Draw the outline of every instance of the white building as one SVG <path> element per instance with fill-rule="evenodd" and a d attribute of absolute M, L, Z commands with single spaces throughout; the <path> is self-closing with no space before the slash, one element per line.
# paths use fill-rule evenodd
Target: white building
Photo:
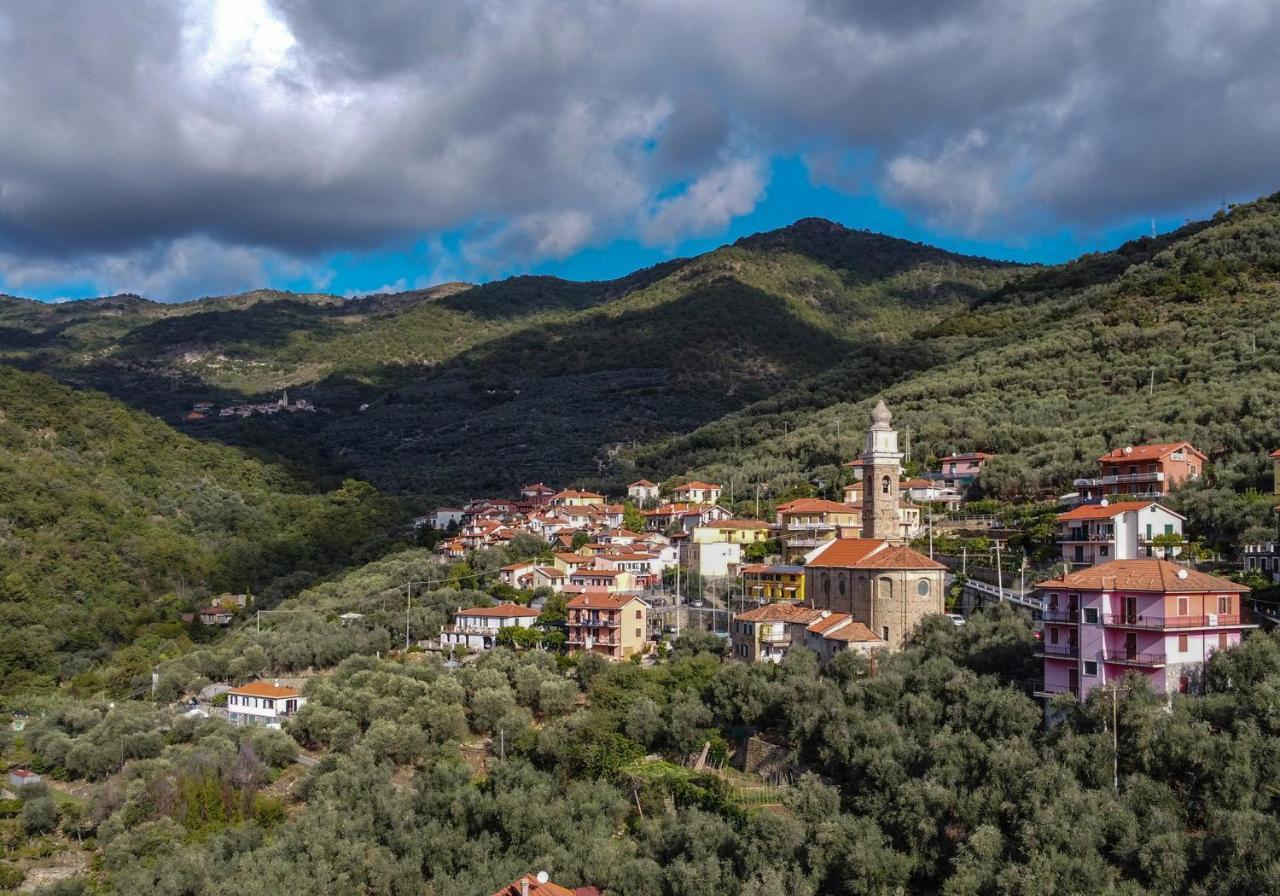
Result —
<path fill-rule="evenodd" d="M 1256 571 L 1273 584 L 1280 583 L 1280 543 L 1272 543 L 1248 544 L 1243 552 L 1244 568 L 1246 572 Z"/>
<path fill-rule="evenodd" d="M 719 501 L 722 491 L 721 485 L 694 480 L 677 487 L 672 492 L 672 501 L 677 502 L 687 502 L 697 504 L 714 504 Z"/>
<path fill-rule="evenodd" d="M 447 507 L 438 509 L 428 515 L 426 519 L 433 528 L 440 530 L 445 530 L 451 525 L 461 525 L 464 517 L 464 510 L 460 508 Z"/>
<path fill-rule="evenodd" d="M 660 492 L 657 484 L 643 478 L 626 486 L 628 497 L 639 506 L 644 506 L 651 502 L 658 501 Z"/>
<path fill-rule="evenodd" d="M 735 542 L 701 542 L 691 541 L 680 546 L 682 564 L 690 571 L 704 577 L 726 577 L 735 573 L 742 560 L 742 544 Z"/>
<path fill-rule="evenodd" d="M 532 627 L 539 616 L 539 612 L 530 608 L 510 603 L 506 603 L 491 607 L 475 607 L 455 612 L 454 625 L 443 628 L 440 635 L 440 643 L 443 648 L 463 646 L 475 651 L 490 650 L 495 646 L 498 632 L 504 627 Z"/>
<path fill-rule="evenodd" d="M 282 686 L 277 682 L 256 681 L 227 691 L 227 703 L 228 721 L 237 725 L 262 724 L 278 728 L 282 721 L 293 715 L 307 701 L 298 689 Z"/>
<path fill-rule="evenodd" d="M 1154 541 L 1162 535 L 1181 540 L 1185 518 L 1153 501 L 1139 501 L 1108 503 L 1105 499 L 1102 503 L 1081 505 L 1057 517 L 1063 561 L 1074 566 L 1091 566 L 1116 560 L 1129 560 L 1149 558 L 1166 559 L 1179 556 L 1181 548 L 1159 546 Z"/>

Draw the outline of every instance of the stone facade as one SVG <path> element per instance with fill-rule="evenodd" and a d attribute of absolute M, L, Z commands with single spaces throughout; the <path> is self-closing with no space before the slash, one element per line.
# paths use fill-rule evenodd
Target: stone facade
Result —
<path fill-rule="evenodd" d="M 905 640 L 926 615 L 944 613 L 944 568 L 898 569 L 879 569 L 862 564 L 875 564 L 874 556 L 854 567 L 818 566 L 807 569 L 807 594 L 815 607 L 846 613 L 863 622 L 872 632 L 886 641 L 890 650 L 900 649 Z"/>
<path fill-rule="evenodd" d="M 872 426 L 866 432 L 865 450 L 861 456 L 864 478 L 862 524 L 862 537 L 900 543 L 904 541 L 900 521 L 899 478 L 903 454 L 899 452 L 897 432 L 891 427 L 892 416 L 882 399 L 871 413 Z"/>

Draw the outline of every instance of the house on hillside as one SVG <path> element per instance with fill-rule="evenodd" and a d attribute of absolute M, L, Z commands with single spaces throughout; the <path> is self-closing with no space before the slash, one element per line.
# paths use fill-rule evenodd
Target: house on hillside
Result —
<path fill-rule="evenodd" d="M 234 618 L 234 610 L 216 605 L 211 605 L 196 611 L 196 619 L 202 624 L 208 626 L 229 626 Z"/>
<path fill-rule="evenodd" d="M 1157 544 L 1161 541 L 1181 540 L 1185 518 L 1153 501 L 1109 502 L 1104 499 L 1101 503 L 1081 505 L 1057 517 L 1063 561 L 1074 566 L 1089 566 L 1114 560 L 1138 559 L 1144 557 L 1171 558 L 1181 554 L 1181 546 Z"/>
<path fill-rule="evenodd" d="M 719 502 L 722 491 L 721 485 L 694 480 L 674 488 L 672 492 L 672 499 L 673 503 L 714 504 Z"/>
<path fill-rule="evenodd" d="M 592 565 L 583 565 L 569 575 L 569 583 L 564 590 L 583 592 L 596 589 L 609 593 L 628 593 L 637 591 L 636 576 L 628 570 L 603 568 Z"/>
<path fill-rule="evenodd" d="M 931 480 L 942 483 L 945 488 L 960 492 L 967 490 L 977 479 L 984 467 L 995 455 L 983 451 L 949 455 L 939 460 L 939 471 L 928 474 Z"/>
<path fill-rule="evenodd" d="M 642 479 L 627 485 L 627 496 L 639 507 L 644 507 L 659 500 L 660 490 L 657 484 L 645 479 Z"/>
<path fill-rule="evenodd" d="M 758 520 L 738 519 L 729 518 L 710 522 L 694 527 L 690 534 L 692 540 L 705 542 L 720 541 L 736 543 L 744 545 L 760 543 L 770 540 L 772 527 L 766 522 Z"/>
<path fill-rule="evenodd" d="M 1163 559 L 1114 560 L 1036 584 L 1043 598 L 1044 633 L 1039 655 L 1044 661 L 1044 685 L 1038 696 L 1049 697 L 1067 692 L 1082 700 L 1095 688 L 1119 681 L 1131 672 L 1144 676 L 1157 693 L 1198 693 L 1202 691 L 1204 664 L 1215 651 L 1238 645 L 1245 631 L 1256 626 L 1248 624 L 1242 601 L 1248 587 Z"/>
<path fill-rule="evenodd" d="M 227 718 L 230 723 L 240 725 L 260 724 L 272 727 L 280 727 L 282 721 L 290 717 L 305 704 L 306 699 L 298 689 L 281 686 L 279 682 L 268 682 L 259 680 L 227 691 Z"/>
<path fill-rule="evenodd" d="M 682 541 L 680 545 L 680 562 L 686 569 L 703 577 L 727 577 L 736 573 L 737 567 L 742 563 L 742 546 L 741 542 L 717 541 L 700 541 L 691 537 Z M 701 530 L 695 528 L 695 533 Z"/>
<path fill-rule="evenodd" d="M 591 491 L 570 489 L 560 491 L 551 497 L 550 505 L 560 507 L 581 507 L 605 504 L 605 496 Z"/>
<path fill-rule="evenodd" d="M 43 779 L 41 775 L 24 768 L 12 768 L 8 774 L 8 786 L 18 793 L 22 788 L 42 783 Z"/>
<path fill-rule="evenodd" d="M 887 643 L 850 615 L 791 603 L 774 603 L 754 608 L 734 616 L 730 626 L 731 653 L 735 658 L 751 662 L 781 662 L 792 648 L 801 647 L 814 651 L 823 665 L 840 652 L 853 650 L 865 653 L 886 648 Z"/>
<path fill-rule="evenodd" d="M 541 482 L 523 486 L 520 491 L 520 498 L 522 502 L 538 507 L 547 506 L 557 491 Z"/>
<path fill-rule="evenodd" d="M 523 875 L 492 894 L 492 896 L 600 896 L 599 888 L 587 886 L 570 889 L 550 881 L 548 873 L 543 871 Z"/>
<path fill-rule="evenodd" d="M 1200 478 L 1208 457 L 1186 441 L 1118 448 L 1099 458 L 1099 477 L 1076 479 L 1074 484 L 1083 503 L 1092 503 L 1118 495 L 1126 495 L 1145 500 L 1157 499 L 1167 494 L 1173 486 Z"/>
<path fill-rule="evenodd" d="M 601 589 L 590 589 L 568 601 L 567 640 L 571 652 L 588 651 L 598 653 L 611 660 L 620 661 L 645 650 L 647 645 L 648 619 L 648 605 L 636 595 L 610 593 Z"/>
<path fill-rule="evenodd" d="M 505 627 L 532 627 L 540 615 L 538 611 L 512 603 L 503 603 L 496 606 L 460 609 L 455 613 L 453 625 L 442 628 L 440 635 L 440 644 L 443 649 L 462 647 L 475 651 L 491 650 L 496 644 L 499 631 Z"/>

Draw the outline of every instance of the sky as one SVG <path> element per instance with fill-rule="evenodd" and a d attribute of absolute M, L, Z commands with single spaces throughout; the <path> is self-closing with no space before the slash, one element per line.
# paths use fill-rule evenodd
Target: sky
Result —
<path fill-rule="evenodd" d="M 534 273 L 600 280 L 813 215 L 977 255 L 1056 263 L 1280 189 L 1280 5 L 1268 0 L 650 0 L 388 0 L 366 3 L 330 0 L 59 0 L 0 5 L 0 290 L 49 301 L 128 292 L 167 302 L 268 287 L 353 295 Z"/>

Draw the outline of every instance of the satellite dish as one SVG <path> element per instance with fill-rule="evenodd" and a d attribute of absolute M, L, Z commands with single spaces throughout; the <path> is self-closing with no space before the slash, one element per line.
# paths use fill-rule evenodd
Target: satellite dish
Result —
<path fill-rule="evenodd" d="M 1100 507 L 1105 507 L 1109 506 L 1109 502 L 1108 499 L 1104 498 L 1100 501 Z"/>
<path fill-rule="evenodd" d="M 1132 446 L 1126 446 L 1123 452 L 1127 455 L 1131 455 L 1134 450 Z"/>
<path fill-rule="evenodd" d="M 1184 580 L 1188 578 L 1188 571 L 1185 569 L 1180 569 L 1177 573 L 1177 578 Z"/>
<path fill-rule="evenodd" d="M 539 871 L 536 876 L 536 879 L 539 884 L 546 884 L 549 880 L 549 876 L 548 872 L 544 871 Z"/>

